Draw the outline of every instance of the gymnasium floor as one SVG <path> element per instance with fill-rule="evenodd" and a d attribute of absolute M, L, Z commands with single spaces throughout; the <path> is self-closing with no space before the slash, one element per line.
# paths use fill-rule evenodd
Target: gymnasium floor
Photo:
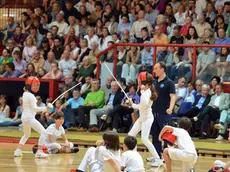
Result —
<path fill-rule="evenodd" d="M 32 145 L 25 145 L 23 152 L 23 158 L 13 158 L 13 152 L 18 145 L 14 143 L 0 143 L 0 171 L 3 172 L 69 172 L 71 168 L 76 168 L 79 164 L 84 154 L 87 149 L 83 147 L 79 147 L 80 151 L 76 154 L 61 154 L 51 155 L 46 159 L 41 159 L 35 158 L 31 151 Z M 218 158 L 208 157 L 200 157 L 195 167 L 196 172 L 207 172 L 212 165 L 213 161 Z M 153 171 L 163 172 L 164 168 L 163 167 L 159 170 L 150 167 L 150 164 L 145 163 L 146 172 L 155 172 Z M 173 162 L 173 172 L 180 172 L 181 168 L 181 162 Z M 140 152 L 144 160 L 147 156 L 148 158 L 149 153 L 145 152 Z M 220 160 L 227 161 L 227 159 L 219 158 Z"/>

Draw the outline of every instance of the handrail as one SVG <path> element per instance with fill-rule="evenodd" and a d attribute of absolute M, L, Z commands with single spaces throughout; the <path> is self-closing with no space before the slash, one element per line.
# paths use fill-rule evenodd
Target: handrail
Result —
<path fill-rule="evenodd" d="M 152 47 L 154 48 L 153 59 L 153 65 L 156 64 L 157 56 L 157 47 L 178 47 L 193 48 L 193 52 L 196 52 L 197 48 L 207 47 L 212 48 L 221 48 L 223 47 L 230 48 L 230 45 L 224 44 L 203 44 L 152 44 L 134 43 L 116 43 L 111 46 L 100 52 L 100 53 L 96 55 L 97 63 L 97 67 L 96 76 L 98 80 L 100 77 L 100 71 L 101 65 L 100 60 L 100 56 L 104 54 L 113 48 L 115 53 L 117 52 L 116 49 L 119 46 L 131 46 Z M 196 76 L 196 53 L 193 53 L 192 60 L 192 79 L 195 80 Z M 114 74 L 116 77 L 116 70 L 117 54 L 114 54 Z"/>

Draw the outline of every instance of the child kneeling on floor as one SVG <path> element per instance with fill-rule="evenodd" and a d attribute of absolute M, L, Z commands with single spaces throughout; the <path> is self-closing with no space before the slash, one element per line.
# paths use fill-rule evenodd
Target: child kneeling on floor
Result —
<path fill-rule="evenodd" d="M 103 141 L 99 139 L 96 143 L 97 147 L 92 147 L 88 149 L 86 153 L 77 170 L 75 171 L 80 172 L 86 172 L 88 167 L 89 168 L 89 172 L 120 172 L 120 146 L 119 137 L 117 133 L 112 131 L 108 131 L 103 134 Z"/>
<path fill-rule="evenodd" d="M 64 128 L 62 126 L 64 122 L 64 114 L 61 112 L 55 112 L 52 116 L 53 119 L 55 123 L 50 125 L 46 130 L 47 136 L 45 140 L 46 144 L 45 145 L 47 149 L 48 153 L 54 154 L 57 153 L 76 153 L 80 150 L 79 149 L 74 147 L 73 143 L 68 141 L 67 137 L 66 137 Z M 59 137 L 61 137 L 64 142 L 63 144 L 59 143 L 57 143 L 57 138 Z"/>
<path fill-rule="evenodd" d="M 171 165 L 171 161 L 174 160 L 182 161 L 182 172 L 190 172 L 190 171 L 194 166 L 197 161 L 197 154 L 195 146 L 188 132 L 189 130 L 192 126 L 192 124 L 189 118 L 185 117 L 184 117 L 179 120 L 178 124 L 178 128 L 177 128 L 170 126 L 165 126 L 162 130 L 159 135 L 159 140 L 162 141 L 162 137 L 163 135 L 166 131 L 171 132 L 175 137 L 176 135 L 176 141 L 175 141 L 177 146 L 173 147 L 165 148 L 163 152 L 163 156 L 166 164 L 167 172 L 172 172 Z"/>
<path fill-rule="evenodd" d="M 127 136 L 126 138 L 125 136 L 123 148 L 125 152 L 122 154 L 121 161 L 121 171 L 130 172 L 145 172 L 145 170 L 143 160 L 139 153 L 138 153 L 136 149 L 137 143 L 137 139 L 135 137 L 131 136 Z"/>

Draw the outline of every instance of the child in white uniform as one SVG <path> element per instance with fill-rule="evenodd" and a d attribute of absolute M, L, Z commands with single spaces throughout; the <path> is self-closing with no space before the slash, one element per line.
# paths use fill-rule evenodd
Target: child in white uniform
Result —
<path fill-rule="evenodd" d="M 35 157 L 45 157 L 49 156 L 42 151 L 42 146 L 45 144 L 46 132 L 45 128 L 42 126 L 40 122 L 35 119 L 36 112 L 41 112 L 47 110 L 49 110 L 49 107 L 38 107 L 36 98 L 33 94 L 38 92 L 40 87 L 40 81 L 35 77 L 28 77 L 26 81 L 26 85 L 24 89 L 25 90 L 22 97 L 23 101 L 23 110 L 21 118 L 23 126 L 24 134 L 20 140 L 19 145 L 16 151 L 15 151 L 13 156 L 18 157 L 22 156 L 22 152 L 21 149 L 22 147 L 26 142 L 30 136 L 31 132 L 31 128 L 32 128 L 39 133 L 40 133 L 40 137 L 38 141 L 38 150 L 36 154 L 35 153 Z"/>
<path fill-rule="evenodd" d="M 127 136 L 124 140 L 123 150 L 126 151 L 122 154 L 121 161 L 121 171 L 130 172 L 145 172 L 144 164 L 142 158 L 138 152 L 136 150 L 137 143 L 137 139 L 135 137 L 131 136 Z"/>
<path fill-rule="evenodd" d="M 120 146 L 119 137 L 117 133 L 112 131 L 108 131 L 103 134 L 103 141 L 99 140 L 96 142 L 97 148 L 93 147 L 89 148 L 87 151 L 76 172 L 85 172 L 87 171 L 87 167 L 89 167 L 89 172 L 120 172 Z"/>
<path fill-rule="evenodd" d="M 162 141 L 162 137 L 165 132 L 167 131 L 172 132 L 173 135 L 177 137 L 176 142 L 177 147 L 173 147 L 165 148 L 163 152 L 163 156 L 166 164 L 167 172 L 172 172 L 171 167 L 171 161 L 174 160 L 182 161 L 182 172 L 190 172 L 190 171 L 194 166 L 197 160 L 197 154 L 195 146 L 188 132 L 187 132 L 192 126 L 192 124 L 189 118 L 185 117 L 182 117 L 178 123 L 178 128 L 173 127 L 169 126 L 165 126 L 162 130 L 159 135 L 159 140 Z"/>
<path fill-rule="evenodd" d="M 52 116 L 55 122 L 55 123 L 50 125 L 46 130 L 47 134 L 47 136 L 45 140 L 46 144 L 45 144 L 48 151 L 48 152 L 52 154 L 57 153 L 75 153 L 79 151 L 79 149 L 74 147 L 73 143 L 68 141 L 67 137 L 66 137 L 64 128 L 62 126 L 64 122 L 64 114 L 61 112 L 55 112 Z M 60 135 L 65 143 L 63 144 L 61 144 L 57 143 L 57 138 L 60 137 Z"/>
<path fill-rule="evenodd" d="M 141 88 L 141 93 L 140 102 L 138 105 L 133 103 L 130 99 L 130 104 L 134 109 L 138 109 L 140 114 L 140 116 L 136 122 L 134 124 L 128 135 L 135 136 L 141 131 L 141 137 L 142 141 L 144 144 L 148 149 L 154 158 L 154 161 L 151 166 L 153 166 L 157 167 L 163 164 L 163 160 L 161 160 L 155 148 L 151 142 L 149 140 L 149 136 L 152 124 L 154 120 L 154 117 L 152 113 L 152 108 L 151 108 L 153 101 L 157 99 L 157 95 L 154 87 L 152 83 L 153 79 L 152 75 L 146 72 L 141 72 L 138 77 L 138 81 Z"/>

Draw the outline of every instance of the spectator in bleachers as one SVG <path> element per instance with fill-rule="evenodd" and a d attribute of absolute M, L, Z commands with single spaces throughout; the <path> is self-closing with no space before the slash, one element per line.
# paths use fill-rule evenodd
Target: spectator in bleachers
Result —
<path fill-rule="evenodd" d="M 219 27 L 218 32 L 219 37 L 217 39 L 216 37 L 215 44 L 222 44 L 227 45 L 225 44 L 230 44 L 230 38 L 228 37 L 226 37 L 226 33 L 224 29 L 225 28 L 220 28 Z M 217 56 L 219 56 L 220 50 L 222 48 L 213 48 L 213 49 Z"/>
<path fill-rule="evenodd" d="M 24 47 L 24 43 L 26 39 L 27 35 L 22 33 L 22 28 L 18 26 L 15 28 L 15 32 L 13 36 L 12 37 L 12 38 L 15 42 L 17 47 L 21 48 Z"/>
<path fill-rule="evenodd" d="M 39 68 L 43 67 L 45 62 L 44 58 L 41 54 L 40 51 L 37 50 L 33 53 L 31 63 L 33 64 L 35 68 L 35 72 L 38 73 L 39 69 Z"/>
<path fill-rule="evenodd" d="M 18 25 L 17 22 L 16 24 L 13 17 L 8 17 L 7 20 L 7 24 L 2 28 L 0 28 L 0 36 L 1 40 L 8 40 L 6 39 L 11 38 L 15 30 Z"/>
<path fill-rule="evenodd" d="M 40 49 L 40 50 L 44 52 L 43 54 L 44 60 L 47 60 L 48 56 L 48 54 L 50 51 L 51 50 L 49 45 L 49 41 L 45 36 L 42 41 L 42 43 Z"/>
<path fill-rule="evenodd" d="M 7 47 L 4 47 L 10 51 L 10 55 L 12 55 L 13 50 L 16 48 L 16 44 L 14 40 L 12 39 L 8 39 L 6 45 L 5 46 Z"/>
<path fill-rule="evenodd" d="M 58 34 L 58 30 L 59 28 L 55 25 L 51 27 L 50 31 L 52 34 L 52 36 L 55 40 L 55 38 L 60 36 Z"/>
<path fill-rule="evenodd" d="M 132 25 L 129 20 L 129 16 L 126 14 L 124 14 L 120 16 L 121 18 L 121 20 L 118 25 L 118 30 L 117 31 L 120 36 L 121 36 L 124 30 L 130 31 L 132 26 Z"/>
<path fill-rule="evenodd" d="M 21 71 L 19 72 L 22 74 L 24 74 L 26 69 L 26 65 L 27 65 L 26 61 L 22 59 L 22 55 L 21 51 L 17 50 L 15 52 L 14 50 L 13 56 L 14 60 L 13 62 L 15 66 L 15 70 Z"/>
<path fill-rule="evenodd" d="M 102 32 L 102 36 L 99 40 L 99 50 L 106 50 L 104 49 L 108 48 L 108 42 L 111 41 L 112 41 L 112 37 L 109 32 L 108 29 L 109 28 L 103 27 Z"/>
<path fill-rule="evenodd" d="M 176 24 L 180 26 L 183 26 L 185 24 L 185 20 L 186 16 L 184 10 L 184 6 L 183 5 L 179 5 L 178 9 L 174 16 L 176 20 Z"/>
<path fill-rule="evenodd" d="M 97 121 L 97 117 L 100 117 L 105 114 L 108 116 L 109 112 L 110 114 L 112 110 L 113 110 L 116 105 L 120 104 L 124 94 L 120 90 L 118 85 L 116 81 L 113 81 L 111 84 L 111 91 L 107 100 L 106 101 L 105 105 L 101 108 L 95 109 L 90 110 L 90 124 L 89 122 L 90 127 L 89 131 L 92 132 L 99 132 L 98 122 Z"/>
<path fill-rule="evenodd" d="M 48 16 L 45 12 L 44 10 L 45 10 L 43 6 L 38 6 L 35 8 L 35 12 L 36 18 L 35 16 L 34 20 L 37 19 L 40 26 L 39 27 L 35 26 L 40 30 L 38 31 L 42 34 L 46 34 L 47 30 L 42 27 L 45 26 L 47 23 L 48 25 Z M 46 32 L 43 32 L 44 30 Z M 42 32 L 40 32 L 41 30 Z"/>
<path fill-rule="evenodd" d="M 10 115 L 10 108 L 7 104 L 7 97 L 4 95 L 0 95 L 0 122 L 3 122 L 7 120 L 8 117 L 9 119 Z"/>
<path fill-rule="evenodd" d="M 122 4 L 120 9 L 120 3 L 117 3 L 117 9 L 119 12 L 119 24 L 122 22 L 122 18 L 123 16 L 127 16 L 127 21 L 131 22 L 130 18 L 131 20 L 131 14 L 129 12 L 127 5 L 123 4 L 123 6 Z"/>
<path fill-rule="evenodd" d="M 148 4 L 145 4 L 145 10 L 146 14 L 145 15 L 145 20 L 146 20 L 153 26 L 155 24 L 157 17 L 159 13 L 159 11 L 152 8 L 151 4 L 150 3 L 146 3 Z"/>
<path fill-rule="evenodd" d="M 172 5 L 169 3 L 166 5 L 166 9 L 164 15 L 167 19 L 169 15 L 170 16 L 173 15 L 173 19 L 175 22 L 176 24 L 176 19 L 175 19 Z"/>
<path fill-rule="evenodd" d="M 64 47 L 62 46 L 61 39 L 59 37 L 55 37 L 54 40 L 54 47 L 52 49 L 53 54 L 54 52 L 55 58 L 56 60 L 60 60 L 61 59 L 61 55 L 62 55 L 64 51 Z"/>
<path fill-rule="evenodd" d="M 83 17 L 84 18 L 89 18 L 87 17 L 91 14 L 86 10 L 86 6 L 85 5 L 81 5 L 80 7 L 79 14 L 77 17 L 77 19 L 81 21 Z"/>
<path fill-rule="evenodd" d="M 215 6 L 216 9 L 219 5 L 220 6 L 224 7 L 225 0 L 216 0 L 215 2 L 214 0 Z"/>
<path fill-rule="evenodd" d="M 65 3 L 65 7 L 63 11 L 64 11 L 64 18 L 66 23 L 70 24 L 70 21 L 69 23 L 70 18 L 68 17 L 73 16 L 76 18 L 78 17 L 79 13 L 77 9 L 73 7 L 73 4 L 71 0 L 67 0 Z"/>
<path fill-rule="evenodd" d="M 189 32 L 189 28 L 191 28 L 192 24 L 192 17 L 191 16 L 187 16 L 185 19 L 185 23 L 182 27 L 180 31 L 180 34 L 183 36 L 187 36 Z"/>
<path fill-rule="evenodd" d="M 28 8 L 26 12 L 29 17 L 29 18 L 33 20 L 35 18 L 34 9 L 35 8 L 30 7 L 32 8 Z"/>
<path fill-rule="evenodd" d="M 79 55 L 77 60 L 78 61 L 76 62 L 81 64 L 84 58 L 89 55 L 90 49 L 88 47 L 88 43 L 87 39 L 83 38 L 80 40 L 80 46 Z"/>
<path fill-rule="evenodd" d="M 205 71 L 207 71 L 209 68 L 214 66 L 216 60 L 215 53 L 208 47 L 204 47 L 203 50 L 198 56 L 196 67 L 196 75 L 198 78 L 203 75 L 204 75 Z M 210 45 L 210 43 L 208 42 L 203 42 L 202 45 Z"/>
<path fill-rule="evenodd" d="M 85 99 L 87 94 L 90 92 L 91 92 L 91 86 L 92 78 L 94 77 L 90 76 L 88 76 L 85 78 L 85 82 L 81 87 L 80 93 L 83 98 Z"/>
<path fill-rule="evenodd" d="M 177 25 L 176 26 L 176 21 L 174 17 L 174 15 L 168 15 L 166 19 L 167 24 L 166 33 L 168 37 L 169 41 L 173 35 L 174 29 Z"/>
<path fill-rule="evenodd" d="M 41 66 L 38 70 L 37 78 L 38 76 L 38 78 L 42 78 L 46 75 L 47 71 L 42 67 Z"/>
<path fill-rule="evenodd" d="M 141 56 L 140 58 L 142 67 L 141 65 L 141 68 L 138 70 L 143 71 L 148 71 L 150 73 L 152 72 L 152 68 L 153 60 L 152 55 L 154 51 L 152 47 L 145 47 L 141 52 Z M 149 44 L 151 43 L 150 41 L 146 41 L 145 44 Z"/>
<path fill-rule="evenodd" d="M 133 81 L 134 82 L 136 81 L 136 77 L 138 72 L 138 66 L 140 63 L 140 58 L 141 52 L 140 52 L 138 47 L 131 47 L 127 54 L 126 58 L 126 62 L 122 67 L 122 71 L 121 76 L 122 78 L 126 78 L 126 84 L 128 84 L 128 83 Z"/>
<path fill-rule="evenodd" d="M 176 53 L 176 49 L 173 47 L 168 47 L 166 56 L 165 57 L 164 63 L 165 63 L 167 70 L 167 75 L 170 76 L 171 76 L 171 69 L 174 64 L 174 54 Z"/>
<path fill-rule="evenodd" d="M 76 79 L 79 83 L 80 82 L 84 83 L 85 82 L 85 78 L 88 76 L 93 76 L 94 74 L 94 72 L 95 66 L 90 63 L 90 60 L 88 56 L 85 56 L 82 63 L 81 68 L 80 66 L 79 71 Z"/>
<path fill-rule="evenodd" d="M 195 98 L 197 95 L 201 95 L 202 93 L 202 87 L 204 83 L 203 80 L 199 79 L 197 80 L 196 80 L 195 84 L 195 88 L 196 92 L 194 94 Z M 209 88 L 209 90 L 210 90 L 210 89 Z"/>
<path fill-rule="evenodd" d="M 204 14 L 200 14 L 198 18 L 198 21 L 195 25 L 196 31 L 197 29 L 198 37 L 200 38 L 204 36 L 205 30 L 206 29 L 211 29 L 211 25 L 205 21 L 205 17 Z"/>
<path fill-rule="evenodd" d="M 16 70 L 15 69 L 14 63 L 12 62 L 8 63 L 5 65 L 5 71 L 1 76 L 0 74 L 1 79 L 2 77 L 7 78 L 16 78 L 20 76 L 20 71 Z"/>
<path fill-rule="evenodd" d="M 91 48 L 90 47 L 91 51 L 89 53 L 90 62 L 96 67 L 96 61 L 97 61 L 96 57 L 98 53 L 99 55 L 100 51 L 98 48 L 98 43 L 93 41 L 93 43 L 92 41 L 90 46 Z"/>
<path fill-rule="evenodd" d="M 95 11 L 95 0 L 88 0 L 88 4 L 89 4 L 87 7 L 88 12 L 92 13 L 93 12 Z"/>
<path fill-rule="evenodd" d="M 180 1 L 179 3 L 178 0 L 173 0 L 170 2 L 170 6 L 171 5 L 173 9 L 173 13 L 175 13 L 180 5 Z M 167 9 L 167 4 L 166 6 L 166 11 Z"/>
<path fill-rule="evenodd" d="M 95 43 L 93 44 L 98 44 L 99 43 L 99 39 L 97 35 L 96 36 L 95 31 L 93 27 L 89 27 L 87 31 L 87 35 L 84 36 L 85 40 L 86 38 L 88 42 L 88 48 L 92 49 L 91 44 L 93 42 Z"/>
<path fill-rule="evenodd" d="M 210 44 L 214 44 L 215 41 L 214 32 L 212 29 L 206 29 L 205 28 L 204 33 L 200 38 L 199 36 L 198 43 L 198 44 L 202 44 L 204 42 L 209 42 Z M 202 48 L 198 48 L 198 52 L 201 52 L 202 50 Z"/>
<path fill-rule="evenodd" d="M 205 13 L 206 11 L 205 16 L 205 21 L 207 22 L 213 27 L 215 22 L 216 16 L 215 9 L 214 5 L 210 2 L 208 2 L 206 8 Z"/>
<path fill-rule="evenodd" d="M 77 3 L 76 4 L 74 7 L 75 8 L 79 11 L 80 11 L 80 8 L 83 4 L 86 8 L 88 12 L 89 10 L 89 2 L 88 2 L 85 0 L 81 0 Z"/>
<path fill-rule="evenodd" d="M 229 48 L 227 48 L 223 47 L 222 49 L 221 47 L 220 55 L 217 59 L 216 61 L 216 65 L 215 63 L 217 70 L 217 76 L 219 76 L 221 80 L 221 82 L 223 82 L 225 77 L 227 67 L 229 66 L 230 60 L 230 52 Z"/>
<path fill-rule="evenodd" d="M 76 35 L 75 33 L 75 29 L 72 27 L 70 27 L 68 32 L 65 36 L 64 34 L 64 46 L 70 45 L 71 42 L 74 41 L 78 44 L 76 45 L 79 45 L 79 39 Z"/>
<path fill-rule="evenodd" d="M 56 26 L 58 27 L 58 31 L 57 33 L 60 37 L 64 36 L 64 34 L 67 28 L 68 28 L 68 24 L 64 21 L 64 18 L 62 13 L 58 13 L 56 17 L 56 20 L 52 22 L 48 25 L 49 30 L 50 28 L 51 30 L 52 26 Z"/>
<path fill-rule="evenodd" d="M 61 9 L 59 5 L 59 2 L 55 1 L 57 2 L 53 1 L 53 3 L 52 3 L 50 8 L 48 12 L 49 21 L 54 22 L 57 18 L 58 14 L 64 14 L 64 13 Z"/>
<path fill-rule="evenodd" d="M 37 73 L 35 72 L 35 68 L 33 64 L 32 63 L 28 63 L 26 68 L 26 72 L 20 76 L 18 77 L 21 78 L 26 78 L 30 76 L 37 76 Z"/>
<path fill-rule="evenodd" d="M 69 45 L 68 44 L 65 48 L 66 51 L 68 46 L 69 48 L 70 46 L 70 52 L 71 50 L 70 54 L 70 58 L 73 60 L 77 60 L 79 55 L 80 48 L 77 46 L 79 42 L 79 40 L 77 43 L 77 40 L 72 40 Z"/>
<path fill-rule="evenodd" d="M 186 89 L 187 91 L 186 86 L 186 82 L 187 82 L 185 77 L 180 77 L 178 81 L 178 84 L 175 84 L 176 92 L 176 104 L 179 108 L 184 99 L 186 94 Z"/>
<path fill-rule="evenodd" d="M 62 74 L 61 70 L 58 69 L 58 63 L 54 61 L 51 63 L 51 70 L 42 77 L 44 79 L 53 79 L 58 81 L 62 79 Z"/>
<path fill-rule="evenodd" d="M 173 36 L 171 38 L 169 43 L 172 44 L 183 44 L 185 40 L 185 39 L 182 35 L 181 37 L 180 30 L 180 26 L 175 26 L 173 29 Z M 184 52 L 184 51 L 183 47 L 175 47 L 176 52 L 177 50 L 177 55 L 179 56 L 183 56 Z"/>
<path fill-rule="evenodd" d="M 216 24 L 214 28 L 215 34 L 216 32 L 217 37 L 219 37 L 218 29 L 219 30 L 221 28 L 223 28 L 226 33 L 228 26 L 225 22 L 224 24 L 224 19 L 223 15 L 218 15 L 216 18 Z"/>
<path fill-rule="evenodd" d="M 110 14 L 110 16 L 108 16 L 108 20 L 109 19 L 105 24 L 105 27 L 107 27 L 110 34 L 112 35 L 117 32 L 118 28 L 118 23 L 116 21 L 116 16 L 114 14 Z"/>
<path fill-rule="evenodd" d="M 28 37 L 32 37 L 36 43 L 36 47 L 39 48 L 41 45 L 43 38 L 44 37 L 40 34 L 35 26 L 32 26 L 30 29 L 30 33 Z"/>
<path fill-rule="evenodd" d="M 85 100 L 84 101 L 83 105 L 79 106 L 79 108 L 77 108 L 78 122 L 80 125 L 79 124 L 79 129 L 76 131 L 82 132 L 87 130 L 88 126 L 88 121 L 86 121 L 86 114 L 89 115 L 90 111 L 93 109 L 102 108 L 104 105 L 105 95 L 103 91 L 99 90 L 100 85 L 98 80 L 93 80 L 92 83 L 92 92 L 88 93 Z"/>
<path fill-rule="evenodd" d="M 30 62 L 32 59 L 33 54 L 37 49 L 35 40 L 30 36 L 29 35 L 26 39 L 25 45 L 23 49 L 22 55 L 24 60 L 26 60 L 26 62 Z"/>
<path fill-rule="evenodd" d="M 91 14 L 88 19 L 89 19 L 89 23 L 92 25 L 95 25 L 97 23 L 98 19 L 102 18 L 103 10 L 103 6 L 102 2 L 98 1 L 95 3 L 95 11 L 92 13 Z M 97 34 L 97 31 L 96 32 Z"/>
<path fill-rule="evenodd" d="M 141 38 L 141 28 L 146 27 L 148 28 L 148 32 L 151 33 L 152 31 L 152 27 L 150 23 L 145 19 L 145 12 L 142 10 L 141 9 L 138 13 L 138 20 L 135 21 L 132 26 L 130 33 L 130 35 L 135 37 L 138 43 Z"/>
<path fill-rule="evenodd" d="M 52 33 L 51 32 L 47 32 L 46 36 L 44 36 L 48 39 L 50 48 L 53 48 L 54 44 L 54 38 Z"/>
<path fill-rule="evenodd" d="M 199 115 L 193 118 L 194 121 L 203 121 L 202 129 L 202 133 L 200 137 L 200 139 L 206 139 L 208 138 L 207 134 L 209 123 L 210 121 L 214 121 L 220 118 L 220 112 L 223 110 L 227 110 L 229 106 L 230 100 L 229 94 L 227 94 L 223 93 L 223 87 L 221 84 L 217 84 L 216 86 L 215 93 L 216 94 L 211 97 L 211 100 L 207 107 L 204 108 Z"/>
<path fill-rule="evenodd" d="M 166 22 L 166 17 L 163 15 L 161 14 L 157 16 L 156 25 L 160 27 L 162 33 L 166 34 L 167 25 Z M 156 30 L 155 31 L 156 33 Z"/>
<path fill-rule="evenodd" d="M 226 24 L 229 25 L 230 25 L 230 18 L 229 20 L 230 16 L 230 2 L 229 1 L 225 1 L 224 6 L 225 10 L 223 14 L 225 21 Z"/>
<path fill-rule="evenodd" d="M 71 59 L 70 58 L 70 52 L 69 52 L 65 50 L 62 55 L 62 60 L 59 61 L 59 68 L 62 72 L 65 77 L 67 74 L 72 75 L 74 71 L 75 68 L 76 70 L 77 66 L 76 61 L 75 61 Z"/>
<path fill-rule="evenodd" d="M 64 86 L 62 88 L 61 93 L 67 90 L 75 85 L 76 85 L 76 83 L 73 79 L 72 74 L 67 74 L 62 76 L 64 76 Z"/>
<path fill-rule="evenodd" d="M 29 15 L 25 12 L 23 12 L 22 14 L 21 12 L 21 17 L 20 26 L 22 29 L 22 33 L 24 34 L 28 33 L 32 24 L 32 22 Z"/>
<path fill-rule="evenodd" d="M 216 85 L 220 84 L 221 80 L 220 77 L 216 76 L 213 76 L 211 79 L 211 83 L 210 84 L 211 88 L 210 91 L 210 95 L 214 95 L 215 93 Z"/>
<path fill-rule="evenodd" d="M 220 115 L 219 123 L 214 125 L 215 128 L 219 130 L 219 134 L 217 138 L 215 139 L 218 141 L 220 141 L 224 139 L 225 135 L 228 125 L 228 124 L 230 121 L 230 105 L 228 109 L 229 110 L 223 110 Z"/>
<path fill-rule="evenodd" d="M 95 28 L 94 28 L 96 35 L 100 38 L 102 35 L 103 23 L 102 19 L 98 18 L 100 19 L 97 19 Z"/>
<path fill-rule="evenodd" d="M 13 62 L 14 59 L 10 56 L 10 52 L 9 49 L 5 49 L 2 51 L 2 55 L 0 59 L 0 64 L 3 65 L 7 65 L 5 64 L 9 63 Z"/>
<path fill-rule="evenodd" d="M 150 38 L 149 33 L 147 27 L 143 27 L 141 30 L 141 40 L 140 38 L 139 43 L 144 43 L 146 41 L 150 41 Z"/>
<path fill-rule="evenodd" d="M 44 67 L 45 70 L 49 72 L 50 70 L 51 72 L 51 65 L 54 61 L 55 63 L 55 56 L 53 52 L 51 51 L 49 52 L 48 53 L 47 58 L 45 62 L 43 67 Z"/>
<path fill-rule="evenodd" d="M 123 46 L 119 46 L 118 49 L 118 53 L 117 66 L 116 64 L 117 70 L 117 77 L 120 78 L 122 74 L 122 67 L 126 62 L 127 55 L 127 51 L 125 47 Z M 120 41 L 120 43 L 124 43 L 124 41 Z"/>
<path fill-rule="evenodd" d="M 111 87 L 112 80 L 113 82 L 114 80 L 114 79 L 111 75 L 106 78 L 106 83 L 105 84 L 101 84 L 100 90 L 102 90 L 104 92 L 105 96 L 105 98 L 103 99 L 107 100 L 108 98 Z"/>

